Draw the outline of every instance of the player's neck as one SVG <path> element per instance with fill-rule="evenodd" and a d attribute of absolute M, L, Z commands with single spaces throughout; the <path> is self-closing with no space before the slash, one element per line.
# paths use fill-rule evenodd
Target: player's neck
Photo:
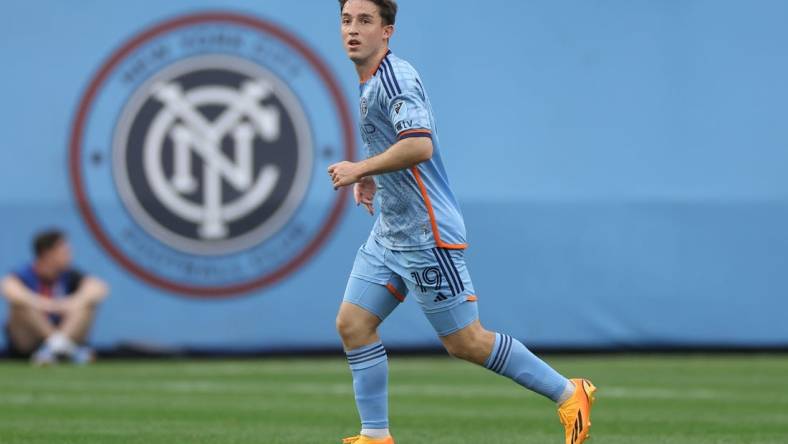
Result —
<path fill-rule="evenodd" d="M 375 73 L 384 57 L 385 57 L 389 50 L 388 45 L 384 45 L 381 49 L 371 56 L 364 62 L 355 65 L 359 80 L 363 83 L 370 79 Z"/>

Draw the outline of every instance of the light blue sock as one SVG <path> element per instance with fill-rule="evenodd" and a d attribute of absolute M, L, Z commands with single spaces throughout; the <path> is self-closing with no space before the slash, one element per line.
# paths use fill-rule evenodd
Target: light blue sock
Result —
<path fill-rule="evenodd" d="M 378 342 L 346 352 L 348 361 L 352 372 L 356 403 L 363 429 L 388 429 L 388 362 L 387 355 L 382 343 Z"/>
<path fill-rule="evenodd" d="M 565 395 L 566 387 L 572 387 L 572 383 L 532 353 L 519 341 L 507 335 L 496 333 L 495 341 L 492 352 L 485 363 L 485 367 L 495 372 L 508 377 L 524 387 L 549 398 L 555 402 L 559 402 Z"/>

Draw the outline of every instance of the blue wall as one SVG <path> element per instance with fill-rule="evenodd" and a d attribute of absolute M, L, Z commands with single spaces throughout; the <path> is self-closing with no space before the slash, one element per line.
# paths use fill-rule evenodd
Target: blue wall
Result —
<path fill-rule="evenodd" d="M 468 257 L 484 323 L 540 346 L 747 345 L 788 345 L 788 173 L 788 51 L 788 3 L 780 1 L 513 1 L 464 2 L 403 0 L 393 50 L 419 68 L 435 107 L 445 162 L 466 216 L 470 245 Z M 368 233 L 372 220 L 350 205 L 326 244 L 300 270 L 274 285 L 243 296 L 209 301 L 172 294 L 143 282 L 120 267 L 95 241 L 77 211 L 68 174 L 68 141 L 76 107 L 91 78 L 111 53 L 140 31 L 165 19 L 202 10 L 240 11 L 276 23 L 306 42 L 328 65 L 340 81 L 354 119 L 357 107 L 357 79 L 339 44 L 336 2 L 321 0 L 294 2 L 285 0 L 221 1 L 186 0 L 119 2 L 38 0 L 3 4 L 0 15 L 0 118 L 2 133 L 0 156 L 0 269 L 8 270 L 29 259 L 29 238 L 38 229 L 56 224 L 68 230 L 74 243 L 79 266 L 111 282 L 113 294 L 103 307 L 93 336 L 99 346 L 130 340 L 182 346 L 268 349 L 339 346 L 332 324 L 355 251 Z M 384 325 L 384 340 L 394 346 L 420 346 L 438 343 L 414 301 L 407 302 Z"/>

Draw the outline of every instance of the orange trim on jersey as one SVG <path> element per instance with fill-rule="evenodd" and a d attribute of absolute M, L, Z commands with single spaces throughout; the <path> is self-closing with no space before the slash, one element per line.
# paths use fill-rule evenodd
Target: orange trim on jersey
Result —
<path fill-rule="evenodd" d="M 398 134 L 397 138 L 401 138 L 404 136 L 411 134 L 424 134 L 431 135 L 432 133 L 430 130 L 426 129 L 414 129 L 412 130 L 407 130 L 403 132 Z"/>
<path fill-rule="evenodd" d="M 467 244 L 449 244 L 442 241 L 440 235 L 432 204 L 417 166 L 413 166 L 411 170 L 419 187 L 428 212 L 429 217 L 433 234 L 437 247 L 448 249 L 463 249 L 467 248 Z"/>
<path fill-rule="evenodd" d="M 404 302 L 405 298 L 405 296 L 401 294 L 393 284 L 389 283 L 385 286 L 391 294 L 400 302 Z"/>
<path fill-rule="evenodd" d="M 374 67 L 376 68 L 370 72 L 371 73 L 366 74 L 360 78 L 360 83 L 364 83 L 370 80 L 376 74 L 383 62 L 386 57 L 390 54 L 390 50 L 388 48 L 386 52 L 384 55 L 380 60 L 378 64 Z"/>
<path fill-rule="evenodd" d="M 466 297 L 466 301 L 471 302 L 477 302 L 478 300 L 477 296 L 475 295 L 470 295 Z"/>

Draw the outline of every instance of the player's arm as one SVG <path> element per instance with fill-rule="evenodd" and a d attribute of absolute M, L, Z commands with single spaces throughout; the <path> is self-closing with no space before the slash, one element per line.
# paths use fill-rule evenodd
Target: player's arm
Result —
<path fill-rule="evenodd" d="M 433 152 L 432 132 L 430 114 L 422 86 L 414 71 L 398 71 L 396 79 L 386 78 L 385 96 L 382 89 L 380 98 L 386 105 L 386 110 L 392 129 L 396 131 L 398 141 L 381 154 L 356 163 L 350 162 L 341 162 L 330 167 L 328 171 L 335 188 L 346 186 L 358 182 L 364 178 L 385 173 L 407 169 L 432 158 Z"/>
<path fill-rule="evenodd" d="M 419 138 L 407 138 L 399 141 L 383 153 L 360 162 L 359 168 L 361 172 L 361 177 L 373 176 L 379 174 L 408 169 L 420 163 L 428 160 L 432 157 L 433 151 L 432 139 L 427 137 Z"/>
<path fill-rule="evenodd" d="M 74 291 L 69 297 L 55 301 L 57 305 L 56 310 L 62 314 L 67 314 L 75 310 L 79 311 L 83 310 L 87 307 L 92 307 L 96 305 L 107 296 L 109 289 L 107 285 L 100 279 L 90 276 L 84 276 L 77 271 L 71 271 L 67 279 L 76 279 L 78 282 Z"/>
<path fill-rule="evenodd" d="M 42 297 L 36 293 L 28 289 L 19 278 L 12 274 L 4 277 L 0 283 L 0 290 L 10 305 L 14 306 L 37 309 L 51 312 L 53 308 L 50 300 Z"/>
<path fill-rule="evenodd" d="M 380 174 L 407 169 L 432 158 L 433 146 L 431 138 L 427 137 L 419 137 L 417 138 L 406 138 L 398 141 L 387 150 L 380 154 L 359 162 L 344 161 L 330 166 L 328 171 L 331 176 L 334 187 L 338 188 L 359 182 L 361 179 Z"/>
<path fill-rule="evenodd" d="M 76 291 L 67 299 L 75 303 L 89 305 L 94 305 L 103 300 L 109 294 L 109 287 L 105 282 L 98 278 L 91 276 L 79 277 L 81 278 Z"/>

